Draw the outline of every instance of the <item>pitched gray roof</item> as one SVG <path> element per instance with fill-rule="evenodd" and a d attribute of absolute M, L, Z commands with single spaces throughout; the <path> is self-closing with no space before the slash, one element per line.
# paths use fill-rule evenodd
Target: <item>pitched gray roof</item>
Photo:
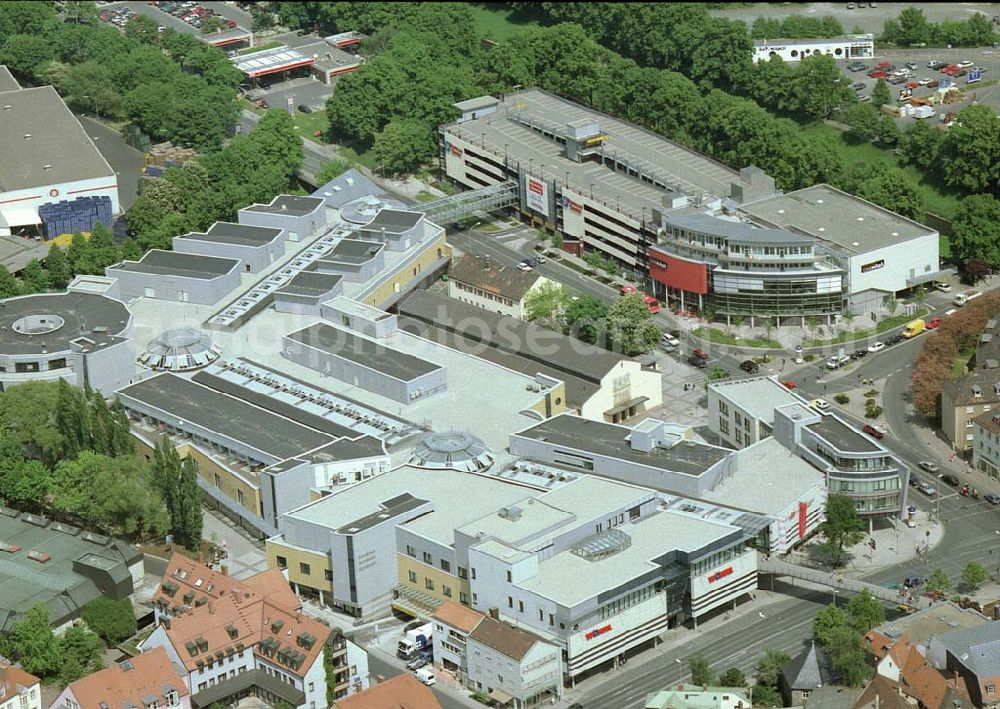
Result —
<path fill-rule="evenodd" d="M 803 690 L 808 691 L 830 684 L 833 679 L 833 670 L 827 654 L 813 641 L 808 648 L 790 661 L 781 669 L 782 675 L 787 686 L 793 690 Z"/>
<path fill-rule="evenodd" d="M 1000 621 L 994 621 L 974 627 L 941 634 L 936 637 L 956 659 L 979 677 L 993 676 L 1000 674 Z"/>

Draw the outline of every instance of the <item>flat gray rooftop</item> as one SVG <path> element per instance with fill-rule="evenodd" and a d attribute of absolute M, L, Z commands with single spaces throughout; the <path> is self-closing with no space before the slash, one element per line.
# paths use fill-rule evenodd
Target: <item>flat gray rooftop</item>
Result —
<path fill-rule="evenodd" d="M 117 335 L 127 328 L 131 317 L 128 308 L 119 301 L 97 294 L 69 291 L 64 293 L 23 296 L 0 301 L 0 353 L 8 355 L 20 355 L 41 354 L 43 347 L 50 355 L 71 350 L 70 343 L 80 337 L 89 336 L 93 339 L 105 339 L 107 335 Z M 60 318 L 63 324 L 52 330 L 36 329 L 34 335 L 30 331 L 18 332 L 13 325 L 28 315 L 48 318 L 54 325 Z"/>
<path fill-rule="evenodd" d="M 671 186 L 691 195 L 707 193 L 720 197 L 729 197 L 732 182 L 739 179 L 737 172 L 706 157 L 632 124 L 592 110 L 537 89 L 507 95 L 494 114 L 446 127 L 446 131 L 479 145 L 483 142 L 502 160 L 505 153 L 526 168 L 531 161 L 533 173 L 563 182 L 569 173 L 569 186 L 582 194 L 593 192 L 595 198 L 611 204 L 620 199 L 621 206 L 639 216 L 643 208 L 660 207 L 665 191 L 592 161 L 577 163 L 565 157 L 564 146 L 515 121 L 512 117 L 520 111 L 538 117 L 564 132 L 568 123 L 583 120 L 596 121 L 607 138 L 605 146 L 608 155 L 619 152 L 651 164 L 660 172 L 670 175 Z"/>
<path fill-rule="evenodd" d="M 441 369 L 439 365 L 403 352 L 391 349 L 380 343 L 358 336 L 351 332 L 329 326 L 323 323 L 317 323 L 311 326 L 290 334 L 286 337 L 315 349 L 334 355 L 402 381 L 410 381 L 419 377 Z"/>
<path fill-rule="evenodd" d="M 521 437 L 541 441 L 557 447 L 561 446 L 585 453 L 624 460 L 628 462 L 677 473 L 699 476 L 732 453 L 728 450 L 681 439 L 672 448 L 657 447 L 649 452 L 633 449 L 626 437 L 632 432 L 628 427 L 586 419 L 568 414 L 561 414 L 515 434 Z"/>
<path fill-rule="evenodd" d="M 710 388 L 729 400 L 735 405 L 752 416 L 773 426 L 775 408 L 791 404 L 802 403 L 802 400 L 791 391 L 774 379 L 767 377 L 755 377 L 729 381 L 716 381 L 709 384 Z"/>
<path fill-rule="evenodd" d="M 821 241 L 828 242 L 851 254 L 862 253 L 934 233 L 933 229 L 824 184 L 819 184 L 804 189 L 742 205 L 739 209 L 755 220 L 765 224 L 809 235 Z"/>
<path fill-rule="evenodd" d="M 226 275 L 238 267 L 240 260 L 161 250 L 150 250 L 138 262 L 124 261 L 109 267 L 109 270 L 118 270 L 159 275 L 170 275 L 201 280 L 210 280 Z"/>
<path fill-rule="evenodd" d="M 366 263 L 374 258 L 385 249 L 385 244 L 376 242 L 353 239 L 342 239 L 321 259 L 325 261 L 357 265 Z"/>
<path fill-rule="evenodd" d="M 882 450 L 873 439 L 849 426 L 831 415 L 825 413 L 817 423 L 807 424 L 808 428 L 820 435 L 841 451 L 870 452 L 876 452 Z"/>
<path fill-rule="evenodd" d="M 306 197 L 290 195 L 278 195 L 268 204 L 256 204 L 246 207 L 245 211 L 286 214 L 297 216 L 303 216 L 311 213 L 324 204 L 324 199 L 315 197 Z"/>
<path fill-rule="evenodd" d="M 358 56 L 342 50 L 325 41 L 321 41 L 295 47 L 298 52 L 315 58 L 315 66 L 328 71 L 344 70 L 349 67 L 359 65 L 361 60 Z"/>
<path fill-rule="evenodd" d="M 203 241 L 208 241 L 235 245 L 256 247 L 273 241 L 281 236 L 282 229 L 265 227 L 227 222 L 216 222 L 204 233 L 193 233 L 185 234 L 180 238 Z"/>
<path fill-rule="evenodd" d="M 291 458 L 330 443 L 330 436 L 242 400 L 170 373 L 163 373 L 118 391 L 127 407 L 130 398 L 164 412 L 174 418 L 202 427 L 280 460 Z"/>
<path fill-rule="evenodd" d="M 366 225 L 359 228 L 360 231 L 375 232 L 402 233 L 414 227 L 423 217 L 424 213 L 392 209 L 383 209 L 378 212 L 373 220 Z"/>
<path fill-rule="evenodd" d="M 285 285 L 274 292 L 278 294 L 309 297 L 320 297 L 335 289 L 342 279 L 341 275 L 307 271 L 303 271 L 298 273 Z"/>
<path fill-rule="evenodd" d="M 736 222 L 711 216 L 704 213 L 682 214 L 665 214 L 663 218 L 666 223 L 677 228 L 722 236 L 732 243 L 740 243 L 786 245 L 812 244 L 815 240 L 809 236 L 793 233 L 784 229 L 762 228 L 743 222 Z"/>
<path fill-rule="evenodd" d="M 115 174 L 76 118 L 51 86 L 4 91 L 0 96 L 3 118 L 0 122 L 0 143 L 3 147 L 3 158 L 0 162 L 0 191 L 6 192 L 94 178 L 108 177 L 108 185 L 116 182 Z"/>
<path fill-rule="evenodd" d="M 512 354 L 555 369 L 560 372 L 599 384 L 605 375 L 626 358 L 551 330 L 514 318 L 503 316 L 440 294 L 417 289 L 398 306 L 400 313 L 494 349 Z M 471 351 L 481 357 L 481 346 Z M 521 366 L 514 368 L 518 371 L 528 371 Z"/>

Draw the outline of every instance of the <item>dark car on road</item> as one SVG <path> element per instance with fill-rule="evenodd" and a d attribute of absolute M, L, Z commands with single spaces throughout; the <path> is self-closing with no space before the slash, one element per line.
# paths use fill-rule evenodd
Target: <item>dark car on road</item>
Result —
<path fill-rule="evenodd" d="M 959 479 L 955 476 L 950 474 L 946 474 L 941 477 L 941 479 L 944 483 L 952 487 L 958 487 L 960 483 Z"/>
<path fill-rule="evenodd" d="M 298 106 L 298 110 L 303 113 L 305 114 L 309 114 L 313 112 L 313 110 L 310 106 L 303 104 L 302 104 Z"/>
<path fill-rule="evenodd" d="M 926 578 L 922 577 L 918 575 L 910 575 L 905 578 L 904 583 L 904 587 L 909 588 L 913 588 L 921 585 L 926 582 Z"/>
<path fill-rule="evenodd" d="M 1000 496 L 991 493 L 984 495 L 983 499 L 992 505 L 996 505 L 1000 504 Z"/>
<path fill-rule="evenodd" d="M 748 373 L 752 374 L 756 374 L 759 370 L 759 365 L 752 360 L 744 360 L 739 366 L 740 369 Z"/>
<path fill-rule="evenodd" d="M 905 339 L 901 334 L 897 334 L 887 337 L 884 341 L 885 346 L 891 346 L 901 342 Z"/>
<path fill-rule="evenodd" d="M 851 359 L 860 359 L 866 357 L 868 353 L 866 349 L 860 349 L 853 352 L 850 356 Z"/>
<path fill-rule="evenodd" d="M 706 368 L 708 364 L 707 360 L 692 353 L 687 359 L 688 364 L 698 368 Z"/>

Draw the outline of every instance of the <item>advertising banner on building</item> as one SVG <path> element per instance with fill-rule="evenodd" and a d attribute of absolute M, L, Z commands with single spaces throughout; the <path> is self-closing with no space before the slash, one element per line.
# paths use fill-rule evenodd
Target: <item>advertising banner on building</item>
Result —
<path fill-rule="evenodd" d="M 550 216 L 548 192 L 548 187 L 547 183 L 541 180 L 526 174 L 525 179 L 525 202 L 527 207 L 543 215 L 548 218 Z"/>

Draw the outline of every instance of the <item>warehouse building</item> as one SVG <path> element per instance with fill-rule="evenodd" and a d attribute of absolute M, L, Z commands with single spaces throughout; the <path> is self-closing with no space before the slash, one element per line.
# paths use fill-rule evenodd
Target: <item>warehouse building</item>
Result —
<path fill-rule="evenodd" d="M 240 259 L 214 257 L 180 252 L 151 249 L 138 261 L 124 261 L 106 268 L 104 273 L 109 277 L 117 279 L 117 290 L 123 300 L 130 300 L 139 297 L 211 305 L 219 302 L 229 293 L 240 286 L 241 263 Z"/>
<path fill-rule="evenodd" d="M 447 374 L 444 367 L 389 347 L 383 343 L 322 323 L 318 323 L 285 336 L 282 355 L 291 361 L 345 382 L 404 404 L 408 404 L 444 391 L 447 387 Z"/>
<path fill-rule="evenodd" d="M 518 189 L 518 210 L 524 219 L 560 232 L 569 248 L 595 250 L 619 262 L 626 270 L 643 277 L 646 272 L 646 244 L 655 240 L 658 227 L 653 212 L 662 208 L 674 193 L 685 194 L 696 206 L 709 205 L 733 196 L 733 182 L 739 182 L 738 173 L 714 161 L 631 124 L 536 89 L 506 95 L 502 100 L 486 97 L 456 104 L 462 114 L 457 122 L 440 127 L 443 168 L 450 179 L 467 188 L 474 189 L 511 181 Z"/>
<path fill-rule="evenodd" d="M 0 105 L 4 118 L 0 123 L 0 145 L 5 155 L 0 164 L 0 235 L 27 233 L 42 234 L 43 219 L 38 210 L 47 205 L 66 201 L 75 218 L 72 223 L 82 231 L 90 231 L 99 213 L 82 203 L 77 216 L 77 200 L 84 197 L 107 198 L 112 214 L 119 214 L 120 207 L 116 174 L 53 87 L 20 88 L 4 66 L 4 77 L 0 91 Z"/>
<path fill-rule="evenodd" d="M 311 315 L 319 315 L 321 310 L 321 304 L 341 295 L 343 291 L 342 279 L 339 275 L 314 271 L 301 271 L 295 275 L 285 284 L 274 291 L 274 302 L 275 308 L 278 312 Z"/>
<path fill-rule="evenodd" d="M 828 55 L 838 60 L 857 59 L 871 59 L 874 55 L 874 35 L 869 33 L 829 38 L 799 39 L 763 39 L 754 42 L 753 57 L 754 62 L 768 61 L 775 56 L 787 62 L 797 62 L 809 56 L 818 55 Z"/>
<path fill-rule="evenodd" d="M 773 229 L 782 229 L 812 238 L 815 252 L 825 255 L 843 274 L 844 307 L 857 315 L 880 310 L 888 300 L 896 295 L 940 278 L 939 233 L 931 228 L 825 184 L 819 184 L 798 191 L 744 203 L 739 208 L 753 223 Z"/>
<path fill-rule="evenodd" d="M 136 372 L 131 313 L 123 303 L 106 295 L 74 289 L 63 293 L 41 294 L 16 297 L 0 301 L 0 390 L 29 381 L 65 379 L 69 383 L 81 386 L 85 384 L 110 396 L 114 391 L 135 379 Z"/>
<path fill-rule="evenodd" d="M 641 363 L 530 323 L 504 316 L 428 291 L 416 291 L 399 305 L 400 327 L 432 341 L 509 369 L 558 384 L 545 397 L 545 417 L 552 416 L 569 408 L 590 419 L 615 422 L 624 420 L 662 403 L 662 384 L 659 372 L 645 369 Z"/>
<path fill-rule="evenodd" d="M 269 204 L 254 204 L 237 211 L 237 221 L 241 224 L 284 229 L 289 242 L 297 242 L 310 236 L 327 226 L 327 218 L 324 199 L 316 197 L 306 197 L 291 195 L 278 195 Z"/>
<path fill-rule="evenodd" d="M 225 222 L 216 222 L 204 233 L 190 233 L 175 237 L 173 241 L 173 251 L 178 252 L 225 258 L 239 258 L 242 263 L 242 269 L 246 272 L 257 273 L 266 269 L 284 254 L 284 237 L 282 229 Z"/>
<path fill-rule="evenodd" d="M 90 532 L 40 516 L 0 506 L 0 549 L 3 553 L 4 564 L 0 568 L 0 632 L 9 632 L 14 624 L 22 620 L 35 604 L 42 603 L 47 607 L 52 625 L 58 628 L 78 618 L 83 606 L 102 596 L 116 600 L 127 599 L 143 581 L 142 554 L 135 548 L 119 540 Z"/>

